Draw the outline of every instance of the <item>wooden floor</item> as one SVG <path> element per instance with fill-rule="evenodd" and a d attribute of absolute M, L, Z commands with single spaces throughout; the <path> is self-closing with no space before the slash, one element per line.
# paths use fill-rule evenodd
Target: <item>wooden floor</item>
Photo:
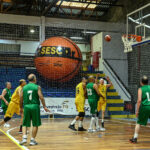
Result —
<path fill-rule="evenodd" d="M 134 122 L 125 121 L 117 120 L 106 120 L 105 124 L 106 130 L 107 128 L 106 132 L 86 133 L 88 132 L 74 132 L 67 128 L 71 120 L 69 119 L 57 119 L 51 120 L 47 119 L 43 119 L 43 125 L 40 127 L 38 135 L 36 140 L 39 144 L 39 145 L 31 147 L 30 148 L 29 144 L 25 145 L 28 149 L 33 150 L 141 150 L 150 149 L 150 126 L 144 127 L 141 128 L 138 144 L 132 144 L 128 142 L 128 139 L 132 137 L 134 129 Z M 5 135 L 1 132 L 0 133 L 0 150 L 17 150 L 21 149 L 14 143 Z M 15 139 L 20 140 L 21 140 L 21 135 L 17 134 L 18 129 L 13 129 L 10 133 Z M 10 122 L 12 128 L 16 127 L 19 120 L 15 120 Z M 84 125 L 85 128 L 88 128 L 89 124 L 89 119 L 86 119 Z M 9 129 L 3 129 L 5 128 L 1 127 L 2 130 L 6 131 Z"/>

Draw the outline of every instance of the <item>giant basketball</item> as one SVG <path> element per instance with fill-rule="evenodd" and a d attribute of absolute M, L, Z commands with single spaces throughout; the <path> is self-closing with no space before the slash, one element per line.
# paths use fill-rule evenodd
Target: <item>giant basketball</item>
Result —
<path fill-rule="evenodd" d="M 81 66 L 82 60 L 82 56 L 81 52 L 79 48 L 74 42 L 67 38 L 63 37 L 52 37 L 46 40 L 42 43 L 40 45 L 37 49 L 35 58 L 34 60 L 37 71 L 44 77 L 51 80 L 55 81 L 59 81 L 63 82 L 67 81 L 71 79 L 78 73 Z"/>

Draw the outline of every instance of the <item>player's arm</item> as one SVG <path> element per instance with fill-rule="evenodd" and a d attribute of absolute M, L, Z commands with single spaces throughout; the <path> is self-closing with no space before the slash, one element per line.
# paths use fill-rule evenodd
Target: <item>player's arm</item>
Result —
<path fill-rule="evenodd" d="M 23 112 L 23 90 L 21 90 L 20 93 L 20 114 L 24 113 Z"/>
<path fill-rule="evenodd" d="M 87 98 L 87 92 L 86 87 L 86 83 L 83 83 L 83 87 L 84 93 L 85 98 Z"/>
<path fill-rule="evenodd" d="M 98 78 L 100 74 L 98 74 L 100 73 L 96 74 L 95 84 L 98 84 Z"/>
<path fill-rule="evenodd" d="M 109 84 L 106 85 L 107 89 L 108 88 L 112 86 L 112 83 L 109 77 L 107 75 L 107 78 L 106 78 Z"/>
<path fill-rule="evenodd" d="M 38 90 L 38 95 L 42 103 L 43 107 L 46 112 L 50 112 L 50 111 L 46 106 L 44 97 L 42 93 L 41 87 L 39 85 Z"/>
<path fill-rule="evenodd" d="M 138 90 L 138 96 L 137 105 L 136 116 L 138 117 L 140 107 L 142 99 L 142 91 L 140 87 Z"/>
<path fill-rule="evenodd" d="M 99 93 L 98 85 L 96 84 L 94 84 L 93 87 L 99 96 L 103 97 L 104 98 L 100 92 Z"/>
<path fill-rule="evenodd" d="M 7 92 L 5 88 L 2 92 L 2 97 L 1 98 L 5 103 L 7 106 L 9 104 L 5 98 L 4 96 L 5 96 Z"/>

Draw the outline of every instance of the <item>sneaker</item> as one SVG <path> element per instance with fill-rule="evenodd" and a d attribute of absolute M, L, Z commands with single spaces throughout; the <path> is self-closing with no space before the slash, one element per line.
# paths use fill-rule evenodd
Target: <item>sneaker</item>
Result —
<path fill-rule="evenodd" d="M 92 133 L 97 131 L 93 129 L 92 129 L 89 128 L 88 131 L 88 133 Z"/>
<path fill-rule="evenodd" d="M 18 133 L 21 134 L 22 134 L 22 131 L 19 130 Z"/>
<path fill-rule="evenodd" d="M 102 128 L 104 128 L 104 122 L 101 123 Z"/>
<path fill-rule="evenodd" d="M 106 131 L 106 129 L 104 128 L 100 128 L 100 131 Z"/>
<path fill-rule="evenodd" d="M 131 138 L 133 139 L 129 139 L 129 142 L 133 143 L 137 143 L 137 138 Z"/>
<path fill-rule="evenodd" d="M 20 129 L 18 133 L 21 134 L 22 134 L 22 129 Z"/>
<path fill-rule="evenodd" d="M 68 128 L 70 128 L 72 130 L 77 131 L 77 128 L 76 130 L 75 125 L 71 125 L 71 123 Z"/>
<path fill-rule="evenodd" d="M 27 139 L 25 138 L 18 144 L 23 145 L 27 143 Z"/>
<path fill-rule="evenodd" d="M 30 142 L 30 146 L 38 145 L 38 144 L 35 140 L 31 140 Z"/>
<path fill-rule="evenodd" d="M 96 128 L 96 132 L 97 132 L 101 131 L 101 128 Z"/>
<path fill-rule="evenodd" d="M 78 131 L 88 131 L 82 127 L 78 127 Z"/>

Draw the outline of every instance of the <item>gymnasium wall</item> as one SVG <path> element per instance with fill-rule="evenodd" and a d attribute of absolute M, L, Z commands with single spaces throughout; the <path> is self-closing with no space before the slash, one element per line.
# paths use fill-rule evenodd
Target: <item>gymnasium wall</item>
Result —
<path fill-rule="evenodd" d="M 106 34 L 111 35 L 112 38 L 110 42 L 108 42 L 104 40 L 103 41 L 103 48 L 102 55 L 103 59 L 106 59 L 109 64 L 113 69 L 115 72 L 126 86 L 128 86 L 128 67 L 127 54 L 125 54 L 123 48 L 124 50 L 123 44 L 121 38 L 122 33 L 121 35 L 121 33 L 105 32 L 103 32 L 103 40 Z"/>
<path fill-rule="evenodd" d="M 133 48 L 133 51 L 127 54 L 128 56 L 128 69 L 129 85 L 129 90 L 130 90 L 133 97 L 133 103 L 137 101 L 137 91 L 140 86 L 140 77 L 144 76 L 142 75 L 147 75 L 150 79 L 150 70 L 149 66 L 150 62 L 150 46 L 148 45 L 141 45 L 143 46 L 138 46 Z"/>
<path fill-rule="evenodd" d="M 13 40 L 1 40 L 0 38 L 0 43 L 11 44 L 16 44 L 20 45 L 20 53 L 23 55 L 33 55 L 35 52 L 40 43 L 41 42 L 35 41 L 27 41 Z M 90 50 L 90 44 L 77 44 L 79 47 L 81 51 L 82 52 L 86 52 Z"/>

